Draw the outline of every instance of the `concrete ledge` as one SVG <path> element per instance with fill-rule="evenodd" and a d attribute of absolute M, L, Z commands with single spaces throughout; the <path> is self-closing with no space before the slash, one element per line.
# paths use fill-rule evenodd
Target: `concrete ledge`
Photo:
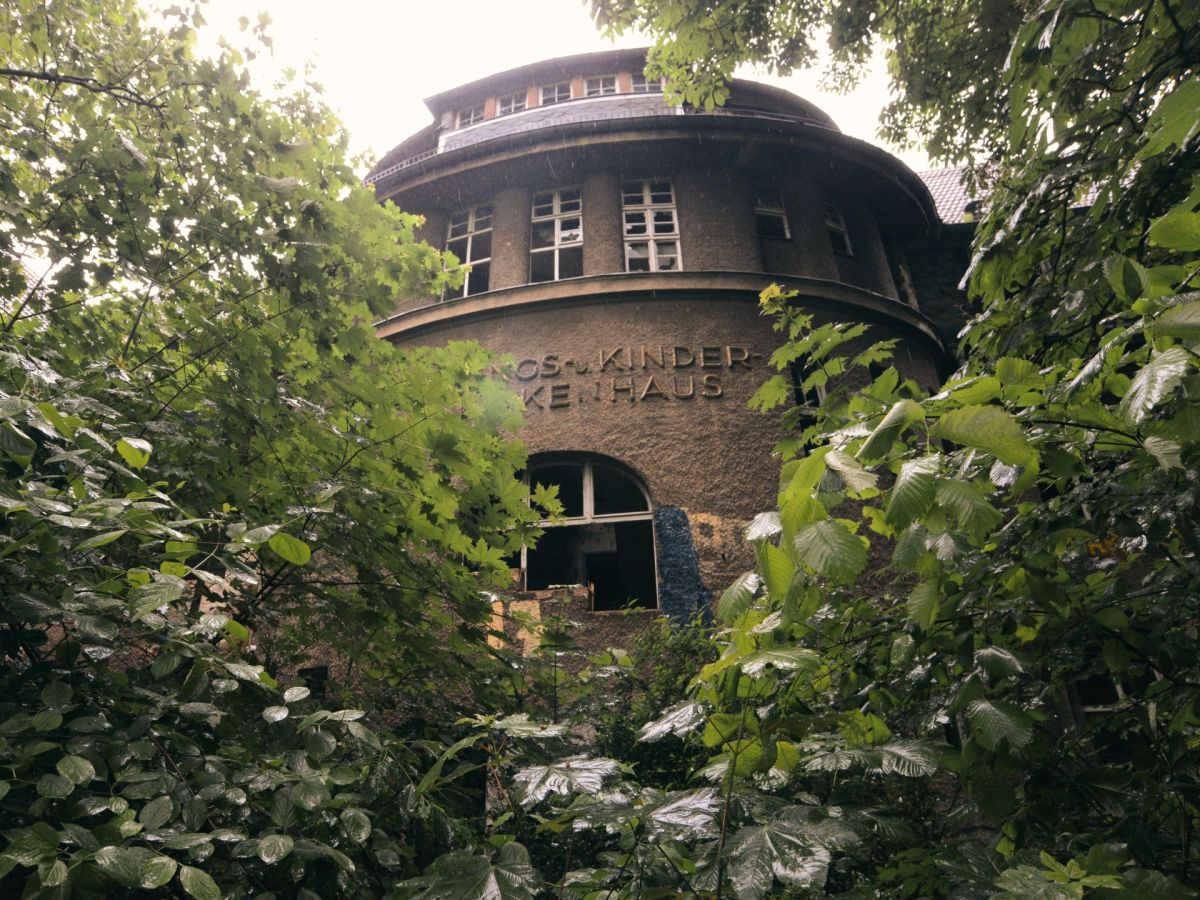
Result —
<path fill-rule="evenodd" d="M 737 300 L 756 305 L 760 291 L 773 282 L 786 290 L 796 290 L 803 306 L 834 315 L 844 312 L 848 321 L 872 320 L 885 321 L 928 341 L 939 355 L 946 352 L 934 324 L 920 312 L 898 301 L 845 283 L 822 279 L 731 271 L 692 271 L 668 273 L 619 273 L 513 287 L 437 303 L 399 313 L 375 324 L 381 338 L 406 340 L 430 336 L 463 323 L 533 312 L 550 307 L 633 302 L 687 300 Z"/>

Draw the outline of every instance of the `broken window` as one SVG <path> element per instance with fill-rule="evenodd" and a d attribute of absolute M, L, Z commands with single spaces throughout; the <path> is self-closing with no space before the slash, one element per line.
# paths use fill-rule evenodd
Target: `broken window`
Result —
<path fill-rule="evenodd" d="M 538 193 L 533 198 L 531 225 L 530 282 L 535 283 L 578 277 L 583 274 L 581 191 L 576 188 Z"/>
<path fill-rule="evenodd" d="M 672 183 L 664 180 L 626 181 L 622 187 L 623 222 L 626 272 L 675 271 L 680 270 L 680 236 Z"/>
<path fill-rule="evenodd" d="M 543 590 L 554 586 L 587 585 L 594 610 L 617 610 L 630 607 L 657 609 L 657 591 L 652 514 L 648 496 L 639 483 L 615 464 L 597 460 L 548 457 L 530 462 L 529 484 L 557 485 L 564 508 L 563 520 L 542 522 L 544 532 L 536 547 L 525 550 L 525 581 L 527 590 Z"/>
<path fill-rule="evenodd" d="M 449 293 L 455 297 L 466 296 L 486 292 L 489 288 L 492 239 L 492 205 L 483 205 L 455 213 L 450 218 L 447 234 L 446 250 L 454 254 L 465 267 L 466 271 L 462 288 Z"/>

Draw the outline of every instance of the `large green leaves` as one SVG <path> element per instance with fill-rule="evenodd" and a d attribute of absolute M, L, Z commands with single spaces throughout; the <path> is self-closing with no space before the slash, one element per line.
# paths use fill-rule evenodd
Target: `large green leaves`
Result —
<path fill-rule="evenodd" d="M 1141 424 L 1154 408 L 1171 395 L 1179 385 L 1192 363 L 1187 350 L 1180 347 L 1172 347 L 1153 356 L 1134 376 L 1118 408 L 1121 415 L 1133 424 Z"/>
<path fill-rule="evenodd" d="M 867 463 L 877 462 L 886 457 L 898 437 L 909 425 L 923 416 L 923 409 L 915 401 L 906 398 L 898 401 L 890 408 L 861 446 L 857 454 L 859 459 Z"/>
<path fill-rule="evenodd" d="M 600 790 L 605 780 L 618 771 L 618 764 L 615 760 L 577 755 L 546 765 L 534 766 L 524 769 L 517 773 L 514 779 L 521 789 L 521 802 L 526 805 L 535 805 L 551 794 L 594 793 Z"/>
<path fill-rule="evenodd" d="M 852 579 L 865 567 L 867 560 L 867 550 L 862 540 L 840 523 L 832 520 L 827 520 L 812 524 L 804 528 L 795 536 L 794 545 L 797 558 L 817 574 L 836 581 L 847 581 Z"/>
<path fill-rule="evenodd" d="M 1019 749 L 1027 744 L 1032 739 L 1033 727 L 1031 719 L 1024 711 L 1010 703 L 980 699 L 971 702 L 967 707 L 967 717 L 972 729 L 973 734 L 987 749 L 997 749 L 1003 744 L 1014 750 Z"/>
<path fill-rule="evenodd" d="M 760 825 L 745 826 L 732 836 L 728 848 L 730 862 L 728 871 L 731 883 L 739 898 L 759 898 L 765 896 L 776 880 L 785 886 L 795 888 L 821 887 L 824 883 L 830 856 L 826 849 L 813 843 L 803 829 L 789 822 L 777 820 Z"/>
<path fill-rule="evenodd" d="M 990 454 L 1002 462 L 1012 465 L 1024 465 L 1031 462 L 1035 454 L 1018 422 L 1008 413 L 999 407 L 990 405 L 970 405 L 946 413 L 940 417 L 931 430 L 932 435 L 961 445 L 978 449 Z"/>
<path fill-rule="evenodd" d="M 909 460 L 903 464 L 889 494 L 886 510 L 886 521 L 899 531 L 920 516 L 931 506 L 933 501 L 935 476 L 940 466 L 941 458 L 938 454 Z"/>
<path fill-rule="evenodd" d="M 408 883 L 415 891 L 414 895 L 429 900 L 532 900 L 540 891 L 542 884 L 541 877 L 531 864 L 528 850 L 518 842 L 508 842 L 499 850 L 494 860 L 465 851 L 457 851 L 440 857 L 428 868 L 423 876 Z"/>

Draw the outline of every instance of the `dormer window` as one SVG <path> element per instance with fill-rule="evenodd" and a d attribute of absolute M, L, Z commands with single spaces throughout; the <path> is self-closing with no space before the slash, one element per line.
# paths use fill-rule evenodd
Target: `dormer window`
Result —
<path fill-rule="evenodd" d="M 460 110 L 457 117 L 457 127 L 462 128 L 484 121 L 484 105 L 481 103 L 476 105 Z"/>
<path fill-rule="evenodd" d="M 500 116 L 507 115 L 527 109 L 527 92 L 521 91 L 497 98 L 496 113 Z"/>
<path fill-rule="evenodd" d="M 585 81 L 585 97 L 589 98 L 617 94 L 616 76 L 589 77 Z"/>
<path fill-rule="evenodd" d="M 636 73 L 632 75 L 631 84 L 632 93 L 663 93 L 663 84 L 662 79 L 647 79 L 643 73 Z"/>
<path fill-rule="evenodd" d="M 569 81 L 556 84 L 543 86 L 540 89 L 540 104 L 544 106 L 567 101 L 571 99 L 571 90 Z"/>

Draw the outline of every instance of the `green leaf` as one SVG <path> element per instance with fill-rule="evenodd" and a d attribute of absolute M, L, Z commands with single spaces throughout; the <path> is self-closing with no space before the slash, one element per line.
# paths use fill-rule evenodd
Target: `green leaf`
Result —
<path fill-rule="evenodd" d="M 146 830 L 155 831 L 171 819 L 173 812 L 173 804 L 171 798 L 166 796 L 162 796 L 152 800 L 143 807 L 139 814 L 139 820 Z"/>
<path fill-rule="evenodd" d="M 132 588 L 129 592 L 131 615 L 135 621 L 140 619 L 161 607 L 174 602 L 182 596 L 185 583 L 182 579 L 172 576 L 159 575 L 157 580 Z"/>
<path fill-rule="evenodd" d="M 271 723 L 279 722 L 288 717 L 289 711 L 288 706 L 277 706 L 269 706 L 263 710 L 261 715 L 264 720 Z"/>
<path fill-rule="evenodd" d="M 546 765 L 528 767 L 517 772 L 513 779 L 518 787 L 521 804 L 531 806 L 541 801 L 551 794 L 568 795 L 574 793 L 594 794 L 601 790 L 604 780 L 618 772 L 620 766 L 615 760 L 577 755 Z"/>
<path fill-rule="evenodd" d="M 141 855 L 133 850 L 115 846 L 104 846 L 95 854 L 94 861 L 100 870 L 119 885 L 131 888 L 141 884 Z"/>
<path fill-rule="evenodd" d="M 1147 327 L 1155 337 L 1174 337 L 1190 342 L 1200 342 L 1200 301 L 1192 301 L 1168 308 Z"/>
<path fill-rule="evenodd" d="M 1153 356 L 1135 375 L 1118 407 L 1119 414 L 1127 421 L 1135 425 L 1143 422 L 1155 406 L 1170 396 L 1180 384 L 1190 365 L 1189 353 L 1181 347 L 1171 347 Z"/>
<path fill-rule="evenodd" d="M 292 801 L 298 807 L 312 811 L 324 805 L 329 799 L 329 792 L 323 783 L 315 779 L 298 782 L 292 790 Z"/>
<path fill-rule="evenodd" d="M 936 482 L 935 501 L 952 514 L 961 529 L 969 534 L 978 542 L 1004 521 L 1000 512 L 993 507 L 978 487 L 972 484 L 954 479 L 947 479 Z"/>
<path fill-rule="evenodd" d="M 104 546 L 118 539 L 127 533 L 129 529 L 120 529 L 95 535 L 76 544 L 74 548 L 76 551 L 89 550 Z"/>
<path fill-rule="evenodd" d="M 743 672 L 752 677 L 758 677 L 768 666 L 781 671 L 791 671 L 812 672 L 820 666 L 822 659 L 819 653 L 811 649 L 796 647 L 776 647 L 758 651 L 742 658 L 740 664 Z"/>
<path fill-rule="evenodd" d="M 811 524 L 797 534 L 794 544 L 798 558 L 817 574 L 838 581 L 848 582 L 854 579 L 867 564 L 867 550 L 862 540 L 839 523 L 831 520 Z"/>
<path fill-rule="evenodd" d="M 424 775 L 418 784 L 416 790 L 418 795 L 423 794 L 435 783 L 440 776 L 446 763 L 463 750 L 471 747 L 485 735 L 481 732 L 461 739 L 446 749 Z"/>
<path fill-rule="evenodd" d="M 187 894 L 197 900 L 221 900 L 222 894 L 216 883 L 208 874 L 201 870 L 190 866 L 181 866 L 179 872 L 179 880 L 182 887 Z"/>
<path fill-rule="evenodd" d="M 924 630 L 928 630 L 936 619 L 939 611 L 941 594 L 940 585 L 935 581 L 926 581 L 919 584 L 913 589 L 906 604 L 908 615 L 912 621 Z"/>
<path fill-rule="evenodd" d="M 978 699 L 967 705 L 966 712 L 973 734 L 987 750 L 997 750 L 1003 741 L 1013 750 L 1019 749 L 1029 743 L 1032 738 L 1033 728 L 1032 720 L 1023 710 L 1007 702 Z"/>
<path fill-rule="evenodd" d="M 269 541 L 270 538 L 280 531 L 281 526 L 277 525 L 266 525 L 245 532 L 237 539 L 243 543 L 257 545 Z"/>
<path fill-rule="evenodd" d="M 739 576 L 723 593 L 717 604 L 717 615 L 721 622 L 729 624 L 742 616 L 750 606 L 763 583 L 761 578 L 756 572 L 746 572 Z"/>
<path fill-rule="evenodd" d="M 940 468 L 941 455 L 935 454 L 910 460 L 904 463 L 889 493 L 884 520 L 897 531 L 901 531 L 930 508 L 934 499 L 935 477 Z"/>
<path fill-rule="evenodd" d="M 832 450 L 824 456 L 827 469 L 835 471 L 849 489 L 852 494 L 859 494 L 874 489 L 877 483 L 877 476 L 867 470 L 854 458 L 838 450 Z"/>
<path fill-rule="evenodd" d="M 287 562 L 297 566 L 302 566 L 307 564 L 311 558 L 311 551 L 308 545 L 304 542 L 283 532 L 276 532 L 267 541 L 269 548 Z"/>
<path fill-rule="evenodd" d="M 55 887 L 65 883 L 68 876 L 68 870 L 65 862 L 60 859 L 56 859 L 41 875 L 41 884 L 46 887 Z"/>
<path fill-rule="evenodd" d="M 795 564 L 787 551 L 771 543 L 761 543 L 758 550 L 763 583 L 771 600 L 777 603 L 782 602 L 788 591 L 795 573 Z"/>
<path fill-rule="evenodd" d="M 154 890 L 163 886 L 170 882 L 175 875 L 178 865 L 175 860 L 165 856 L 156 854 L 140 863 L 139 872 L 140 877 L 138 886 L 145 890 Z"/>
<path fill-rule="evenodd" d="M 975 663 L 986 672 L 991 679 L 996 680 L 1022 673 L 1025 669 L 1015 655 L 1011 651 L 997 646 L 983 647 L 975 653 Z"/>
<path fill-rule="evenodd" d="M 643 725 L 638 734 L 638 741 L 653 742 L 672 734 L 682 737 L 699 727 L 704 722 L 707 710 L 703 704 L 689 701 L 684 701 L 671 707 L 657 719 Z"/>
<path fill-rule="evenodd" d="M 928 744 L 916 741 L 893 741 L 876 748 L 881 755 L 881 766 L 883 774 L 898 774 L 905 777 L 921 777 L 933 774 L 937 769 L 937 755 L 933 747 Z"/>
<path fill-rule="evenodd" d="M 36 789 L 39 796 L 54 799 L 62 799 L 68 797 L 73 791 L 75 786 L 71 779 L 60 775 L 45 774 L 37 781 Z"/>
<path fill-rule="evenodd" d="M 285 690 L 283 697 L 285 703 L 291 703 L 300 701 L 307 698 L 310 694 L 309 688 L 301 686 L 294 686 Z"/>
<path fill-rule="evenodd" d="M 531 863 L 528 851 L 523 845 L 513 841 L 502 846 L 493 862 L 467 851 L 457 851 L 441 856 L 428 868 L 423 876 L 405 883 L 411 887 L 424 889 L 420 896 L 426 900 L 533 900 L 541 890 L 542 879 Z"/>
<path fill-rule="evenodd" d="M 295 845 L 291 837 L 281 834 L 271 834 L 261 838 L 258 845 L 258 856 L 266 865 L 272 865 L 282 860 L 291 853 Z"/>
<path fill-rule="evenodd" d="M 1196 186 L 1189 197 L 1152 222 L 1148 231 L 1150 242 L 1159 247 L 1178 251 L 1193 252 L 1200 249 L 1200 213 L 1196 208 L 1200 201 L 1200 186 Z"/>
<path fill-rule="evenodd" d="M 1103 268 L 1107 280 L 1118 298 L 1127 303 L 1131 303 L 1143 294 L 1146 279 L 1144 268 L 1135 261 L 1123 256 L 1117 255 L 1105 260 Z"/>
<path fill-rule="evenodd" d="M 1200 79 L 1190 78 L 1184 80 L 1161 99 L 1151 115 L 1146 132 L 1145 143 L 1137 153 L 1137 159 L 1143 160 L 1170 150 L 1183 151 L 1200 128 L 1200 120 L 1195 113 L 1200 107 Z"/>
<path fill-rule="evenodd" d="M 350 839 L 359 844 L 365 844 L 371 833 L 372 827 L 370 818 L 363 810 L 349 806 L 341 813 L 339 818 Z"/>
<path fill-rule="evenodd" d="M 953 442 L 957 444 L 981 450 L 1010 465 L 1026 465 L 1032 462 L 1036 455 L 1015 418 L 998 406 L 971 405 L 949 412 L 940 417 L 931 430 L 932 436 Z"/>
<path fill-rule="evenodd" d="M 152 444 L 140 438 L 120 438 L 115 445 L 119 454 L 126 463 L 137 470 L 148 464 L 152 451 Z"/>
<path fill-rule="evenodd" d="M 10 421 L 5 421 L 0 426 L 0 449 L 8 454 L 23 465 L 27 465 L 29 459 L 37 450 L 37 443 Z"/>
<path fill-rule="evenodd" d="M 805 832 L 792 823 L 776 821 L 765 824 L 745 826 L 733 834 L 727 849 L 729 855 L 728 876 L 739 899 L 764 897 L 776 880 L 789 888 L 809 888 L 819 890 L 824 886 L 831 855 L 825 848 L 815 844 Z"/>
<path fill-rule="evenodd" d="M 883 460 L 890 451 L 896 440 L 912 423 L 922 418 L 924 414 L 922 407 L 911 399 L 904 399 L 895 403 L 870 434 L 857 453 L 857 458 L 868 464 Z"/>

